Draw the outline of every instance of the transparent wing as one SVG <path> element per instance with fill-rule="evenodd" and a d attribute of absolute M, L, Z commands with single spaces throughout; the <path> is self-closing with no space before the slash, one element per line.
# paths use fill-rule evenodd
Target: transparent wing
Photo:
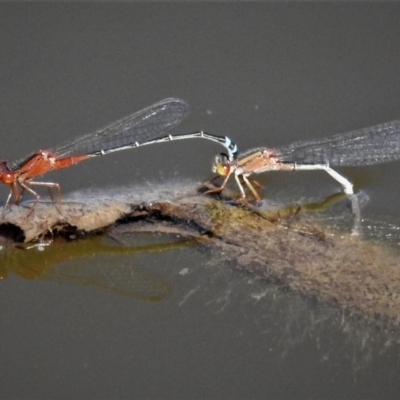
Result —
<path fill-rule="evenodd" d="M 388 162 L 395 161 L 400 159 L 400 120 L 390 122 L 381 124 L 371 127 L 336 135 L 320 140 L 300 141 L 274 149 L 279 160 L 286 162 L 302 164 L 328 164 L 332 166 L 353 166 L 370 165 Z"/>

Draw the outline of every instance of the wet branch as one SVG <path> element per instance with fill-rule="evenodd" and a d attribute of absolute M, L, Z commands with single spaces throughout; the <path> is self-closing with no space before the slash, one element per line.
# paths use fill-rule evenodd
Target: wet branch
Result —
<path fill-rule="evenodd" d="M 369 243 L 349 232 L 333 233 L 295 207 L 266 212 L 248 207 L 234 205 L 203 195 L 193 188 L 169 184 L 164 187 L 135 189 L 132 194 L 98 200 L 99 196 L 88 196 L 85 203 L 64 199 L 62 216 L 52 203 L 39 203 L 30 218 L 24 218 L 27 209 L 15 206 L 2 222 L 3 232 L 14 228 L 23 240 L 30 241 L 51 231 L 55 234 L 64 234 L 68 232 L 90 232 L 108 229 L 112 225 L 129 224 L 127 230 L 139 232 L 145 231 L 174 233 L 186 237 L 194 237 L 219 252 L 218 263 L 231 265 L 260 278 L 280 284 L 299 294 L 330 304 L 368 320 L 383 320 L 397 326 L 400 320 L 400 275 L 398 254 L 391 249 Z"/>

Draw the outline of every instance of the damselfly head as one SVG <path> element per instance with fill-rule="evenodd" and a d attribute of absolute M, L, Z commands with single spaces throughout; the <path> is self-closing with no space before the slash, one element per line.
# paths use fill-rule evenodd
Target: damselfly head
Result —
<path fill-rule="evenodd" d="M 231 166 L 229 161 L 229 157 L 228 155 L 224 153 L 219 153 L 215 158 L 214 164 L 212 169 L 213 173 L 217 173 L 219 175 L 223 176 L 227 176 L 230 172 Z"/>
<path fill-rule="evenodd" d="M 15 176 L 14 174 L 8 166 L 6 161 L 0 161 L 0 182 L 6 183 L 7 184 L 11 183 L 15 180 Z"/>
<path fill-rule="evenodd" d="M 13 172 L 7 171 L 1 171 L 0 174 L 0 182 L 7 184 L 10 184 L 14 182 L 15 180 L 15 176 Z"/>

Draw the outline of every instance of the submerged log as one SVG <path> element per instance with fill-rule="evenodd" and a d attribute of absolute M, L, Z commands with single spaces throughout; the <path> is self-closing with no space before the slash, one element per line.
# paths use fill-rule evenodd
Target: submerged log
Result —
<path fill-rule="evenodd" d="M 400 279 L 399 258 L 397 252 L 385 246 L 374 244 L 348 232 L 332 231 L 296 206 L 269 211 L 205 196 L 195 188 L 177 184 L 169 184 L 164 186 L 136 188 L 132 193 L 106 197 L 103 193 L 100 201 L 100 194 L 80 195 L 76 198 L 64 199 L 61 214 L 53 204 L 40 203 L 29 218 L 24 218 L 29 208 L 14 206 L 0 222 L 3 232 L 14 232 L 14 237 L 22 241 L 30 241 L 47 234 L 77 234 L 104 230 L 116 225 L 129 224 L 130 231 L 172 232 L 185 237 L 195 238 L 205 245 L 219 251 L 218 263 L 226 263 L 266 280 L 280 284 L 296 293 L 327 303 L 368 320 L 381 320 L 397 326 L 400 322 Z"/>

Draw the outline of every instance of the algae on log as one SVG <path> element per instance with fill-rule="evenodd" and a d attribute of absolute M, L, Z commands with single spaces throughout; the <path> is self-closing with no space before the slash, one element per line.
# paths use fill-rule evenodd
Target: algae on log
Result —
<path fill-rule="evenodd" d="M 230 264 L 261 278 L 281 284 L 295 292 L 335 306 L 368 320 L 378 319 L 397 326 L 400 321 L 400 272 L 398 254 L 392 249 L 367 242 L 350 232 L 337 234 L 293 208 L 287 212 L 263 212 L 250 207 L 231 205 L 203 195 L 194 189 L 177 185 L 168 185 L 137 190 L 132 194 L 98 200 L 98 195 L 88 199 L 85 203 L 64 199 L 61 214 L 53 204 L 39 203 L 30 218 L 25 218 L 27 208 L 14 206 L 0 222 L 3 232 L 16 231 L 24 241 L 30 241 L 50 231 L 54 234 L 66 232 L 89 232 L 103 230 L 116 223 L 130 223 L 132 231 L 172 232 L 187 237 L 195 237 L 206 245 L 219 250 Z"/>

